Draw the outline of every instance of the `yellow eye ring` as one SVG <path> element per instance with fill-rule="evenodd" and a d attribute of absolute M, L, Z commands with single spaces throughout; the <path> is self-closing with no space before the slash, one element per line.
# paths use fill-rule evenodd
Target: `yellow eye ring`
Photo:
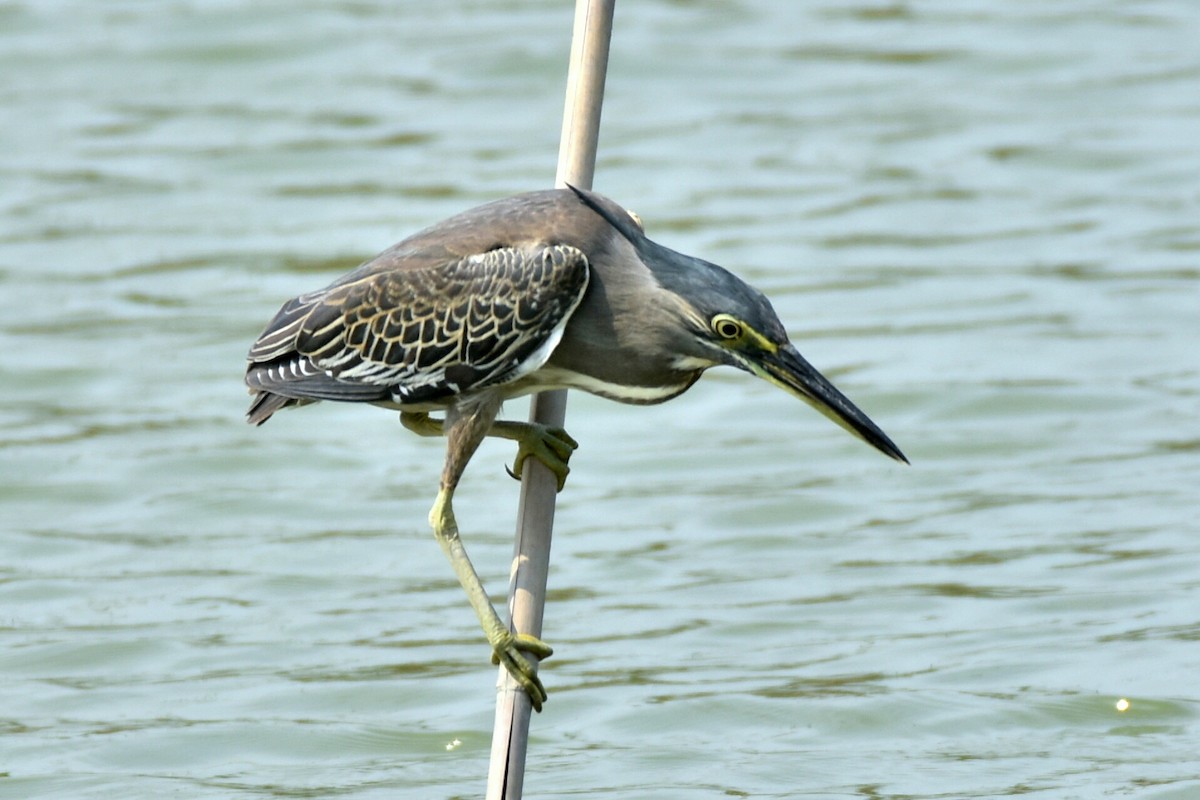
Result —
<path fill-rule="evenodd" d="M 731 316 L 726 314 L 719 314 L 712 319 L 711 324 L 712 330 L 719 336 L 725 339 L 732 340 L 740 338 L 744 332 L 743 324 Z"/>

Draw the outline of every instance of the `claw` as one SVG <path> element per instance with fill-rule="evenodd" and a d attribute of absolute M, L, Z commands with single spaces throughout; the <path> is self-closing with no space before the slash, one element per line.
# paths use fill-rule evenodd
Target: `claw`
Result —
<path fill-rule="evenodd" d="M 563 428 L 551 428 L 536 424 L 530 424 L 529 428 L 518 440 L 518 453 L 512 469 L 507 470 L 510 476 L 519 480 L 525 461 L 530 457 L 534 457 L 551 471 L 557 477 L 557 488 L 561 492 L 570 471 L 567 462 L 578 444 Z"/>
<path fill-rule="evenodd" d="M 547 693 L 532 663 L 521 653 L 526 652 L 535 656 L 540 660 L 549 657 L 553 652 L 551 647 L 538 638 L 528 634 L 514 634 L 506 630 L 492 644 L 493 649 L 492 662 L 497 665 L 503 665 L 508 672 L 522 687 L 529 697 L 534 710 L 540 712 L 547 697 Z"/>

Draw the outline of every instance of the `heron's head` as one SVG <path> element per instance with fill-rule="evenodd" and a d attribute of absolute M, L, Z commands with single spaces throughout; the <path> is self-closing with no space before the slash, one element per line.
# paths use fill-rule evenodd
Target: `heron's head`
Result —
<path fill-rule="evenodd" d="M 696 344 L 714 363 L 731 365 L 762 378 L 806 402 L 839 425 L 890 457 L 908 463 L 902 452 L 878 426 L 802 356 L 792 343 L 768 299 L 760 292 L 718 266 L 686 256 L 681 257 L 688 262 L 687 272 L 701 280 L 689 280 L 674 290 L 681 301 L 683 320 Z"/>
<path fill-rule="evenodd" d="M 661 246 L 646 237 L 638 219 L 605 197 L 577 191 L 583 201 L 599 212 L 633 244 L 641 261 L 667 293 L 669 302 L 657 303 L 645 313 L 653 315 L 658 326 L 671 329 L 679 369 L 701 369 L 722 364 L 738 367 L 777 386 L 804 401 L 853 434 L 890 457 L 907 463 L 907 459 L 888 436 L 797 351 L 767 297 L 722 267 Z"/>

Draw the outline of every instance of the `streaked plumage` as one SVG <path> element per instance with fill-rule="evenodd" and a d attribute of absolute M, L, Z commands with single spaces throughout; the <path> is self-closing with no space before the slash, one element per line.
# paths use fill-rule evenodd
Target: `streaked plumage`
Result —
<path fill-rule="evenodd" d="M 249 419 L 259 425 L 281 406 L 308 400 L 366 401 L 398 407 L 442 407 L 461 394 L 515 381 L 545 362 L 584 293 L 588 280 L 587 258 L 571 245 L 528 245 L 505 246 L 445 262 L 410 268 L 384 269 L 375 261 L 321 291 L 300 296 L 286 303 L 249 353 L 248 385 L 259 393 Z"/>

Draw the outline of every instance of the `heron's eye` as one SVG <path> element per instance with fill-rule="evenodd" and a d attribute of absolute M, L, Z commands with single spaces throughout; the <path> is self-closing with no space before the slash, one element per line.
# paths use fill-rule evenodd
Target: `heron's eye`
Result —
<path fill-rule="evenodd" d="M 725 314 L 719 314 L 712 319 L 711 324 L 712 330 L 719 336 L 725 339 L 732 340 L 740 338 L 744 331 L 742 323 L 730 316 Z"/>

